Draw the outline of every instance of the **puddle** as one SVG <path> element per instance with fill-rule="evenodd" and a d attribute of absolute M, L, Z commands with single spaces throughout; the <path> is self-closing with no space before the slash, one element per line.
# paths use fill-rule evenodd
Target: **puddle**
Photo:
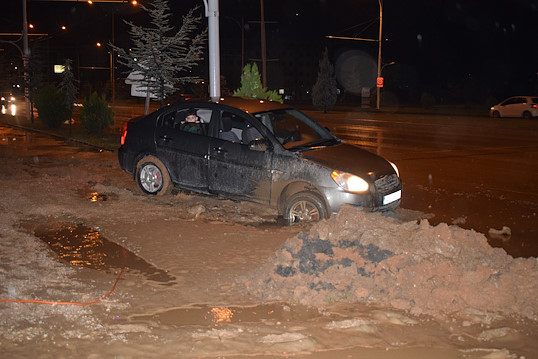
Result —
<path fill-rule="evenodd" d="M 249 307 L 215 307 L 204 305 L 186 308 L 176 308 L 148 315 L 139 315 L 131 316 L 131 320 L 137 322 L 151 322 L 157 325 L 164 325 L 172 327 L 177 327 L 193 325 L 215 326 L 225 323 L 249 323 L 272 322 L 277 323 L 292 322 L 302 322 L 322 316 L 316 308 L 299 305 L 288 305 L 284 303 L 269 303 L 261 305 Z"/>
<path fill-rule="evenodd" d="M 92 192 L 91 194 L 86 197 L 91 201 L 89 202 L 95 202 L 106 201 L 109 199 L 109 195 L 96 192 Z"/>
<path fill-rule="evenodd" d="M 77 192 L 80 197 L 88 200 L 91 202 L 104 202 L 117 199 L 117 194 L 109 193 L 103 193 L 95 191 L 89 191 L 85 188 L 81 189 L 80 188 Z"/>
<path fill-rule="evenodd" d="M 57 254 L 60 259 L 69 263 L 75 266 L 80 266 L 100 270 L 105 270 L 127 268 L 131 271 L 138 272 L 144 275 L 147 279 L 172 285 L 175 278 L 164 271 L 159 269 L 145 261 L 129 250 L 115 243 L 110 241 L 93 228 L 81 225 L 69 224 L 58 224 L 54 226 L 41 226 L 34 230 L 35 236 L 47 243 L 52 250 Z"/>

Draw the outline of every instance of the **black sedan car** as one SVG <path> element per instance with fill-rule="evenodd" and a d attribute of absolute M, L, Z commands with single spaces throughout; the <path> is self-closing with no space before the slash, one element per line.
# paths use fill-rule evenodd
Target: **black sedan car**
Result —
<path fill-rule="evenodd" d="M 235 199 L 253 201 L 273 207 L 289 224 L 323 219 L 338 211 L 342 204 L 348 204 L 368 210 L 379 211 L 395 209 L 400 203 L 402 186 L 396 166 L 383 158 L 357 147 L 345 143 L 299 110 L 280 103 L 231 97 L 222 99 L 216 103 L 186 101 L 162 108 L 146 116 L 133 119 L 126 124 L 118 153 L 120 166 L 134 177 L 142 191 L 151 195 L 167 194 L 173 186 L 183 189 Z"/>

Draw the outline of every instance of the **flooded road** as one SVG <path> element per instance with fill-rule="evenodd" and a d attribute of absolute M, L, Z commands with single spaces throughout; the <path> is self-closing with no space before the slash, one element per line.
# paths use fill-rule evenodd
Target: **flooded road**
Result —
<path fill-rule="evenodd" d="M 116 154 L 80 147 L 34 133 L 0 127 L 0 178 L 2 182 L 0 210 L 0 298 L 84 302 L 100 298 L 111 289 L 119 267 L 127 267 L 112 294 L 97 304 L 85 307 L 39 306 L 17 303 L 0 303 L 0 344 L 5 355 L 14 358 L 38 357 L 43 358 L 73 357 L 190 358 L 252 357 L 267 358 L 297 357 L 320 358 L 353 357 L 377 359 L 388 358 L 532 358 L 537 352 L 535 320 L 517 318 L 471 309 L 458 316 L 439 317 L 411 315 L 403 310 L 366 302 L 338 302 L 348 296 L 364 293 L 359 290 L 336 297 L 328 295 L 325 309 L 294 303 L 283 298 L 268 302 L 247 292 L 245 287 L 272 283 L 244 278 L 274 260 L 275 253 L 308 227 L 265 226 L 267 213 L 260 206 L 179 192 L 166 197 L 143 196 L 130 177 L 118 168 Z M 350 262 L 362 260 L 349 255 L 349 260 L 327 268 L 327 289 L 349 277 L 360 279 L 369 272 L 355 272 L 354 276 L 346 275 Z M 426 280 L 416 280 L 417 287 L 435 285 L 442 293 L 444 280 L 450 276 L 438 275 Z M 320 293 L 306 281 L 292 290 L 307 297 Z M 328 254 L 298 251 L 307 258 L 332 261 Z M 488 271 L 469 272 L 467 280 L 490 275 Z M 390 239 L 392 232 L 375 230 L 375 238 Z M 378 282 L 379 288 L 396 289 L 404 286 Z M 443 191 L 428 188 L 422 191 L 433 196 Z M 406 280 L 406 284 L 412 287 L 414 281 Z M 512 295 L 503 291 L 499 297 Z M 341 229 L 334 225 L 332 233 Z"/>

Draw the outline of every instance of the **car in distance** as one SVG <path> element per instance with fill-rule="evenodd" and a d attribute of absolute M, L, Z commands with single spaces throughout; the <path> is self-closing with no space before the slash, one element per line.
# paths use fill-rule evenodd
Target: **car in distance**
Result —
<path fill-rule="evenodd" d="M 17 107 L 16 108 L 15 97 L 11 94 L 1 94 L 0 97 L 1 112 L 3 115 L 8 114 L 12 115 L 10 116 L 15 116 Z"/>
<path fill-rule="evenodd" d="M 254 201 L 275 208 L 288 224 L 323 219 L 338 211 L 341 205 L 348 204 L 368 210 L 379 211 L 395 209 L 400 204 L 402 185 L 396 166 L 382 157 L 346 143 L 300 111 L 287 105 L 269 101 L 231 97 L 220 99 L 217 103 L 185 101 L 162 108 L 146 116 L 131 119 L 125 125 L 118 154 L 120 168 L 133 175 L 142 192 L 152 195 L 167 194 L 173 187 L 240 200 Z M 193 110 L 199 119 L 200 130 L 196 133 L 182 130 L 187 114 L 191 123 Z"/>
<path fill-rule="evenodd" d="M 538 96 L 515 96 L 509 98 L 490 108 L 490 116 L 495 118 L 504 117 L 516 117 L 529 118 L 538 117 Z"/>

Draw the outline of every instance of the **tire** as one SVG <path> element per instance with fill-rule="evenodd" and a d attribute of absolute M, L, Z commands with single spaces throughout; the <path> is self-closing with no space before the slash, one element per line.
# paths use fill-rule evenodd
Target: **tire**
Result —
<path fill-rule="evenodd" d="M 499 118 L 501 117 L 499 111 L 494 111 L 492 115 L 493 118 Z"/>
<path fill-rule="evenodd" d="M 153 156 L 147 156 L 138 161 L 136 168 L 136 180 L 139 187 L 144 193 L 154 195 L 162 195 L 170 193 L 172 187 L 169 173 L 163 163 L 157 158 Z"/>
<path fill-rule="evenodd" d="M 310 192 L 301 192 L 294 195 L 289 198 L 283 215 L 286 224 L 291 225 L 299 223 L 314 222 L 328 217 L 326 207 L 322 199 L 317 194 Z"/>
<path fill-rule="evenodd" d="M 532 114 L 528 111 L 524 111 L 526 112 L 523 112 L 522 117 L 525 119 L 530 119 L 532 118 Z"/>

